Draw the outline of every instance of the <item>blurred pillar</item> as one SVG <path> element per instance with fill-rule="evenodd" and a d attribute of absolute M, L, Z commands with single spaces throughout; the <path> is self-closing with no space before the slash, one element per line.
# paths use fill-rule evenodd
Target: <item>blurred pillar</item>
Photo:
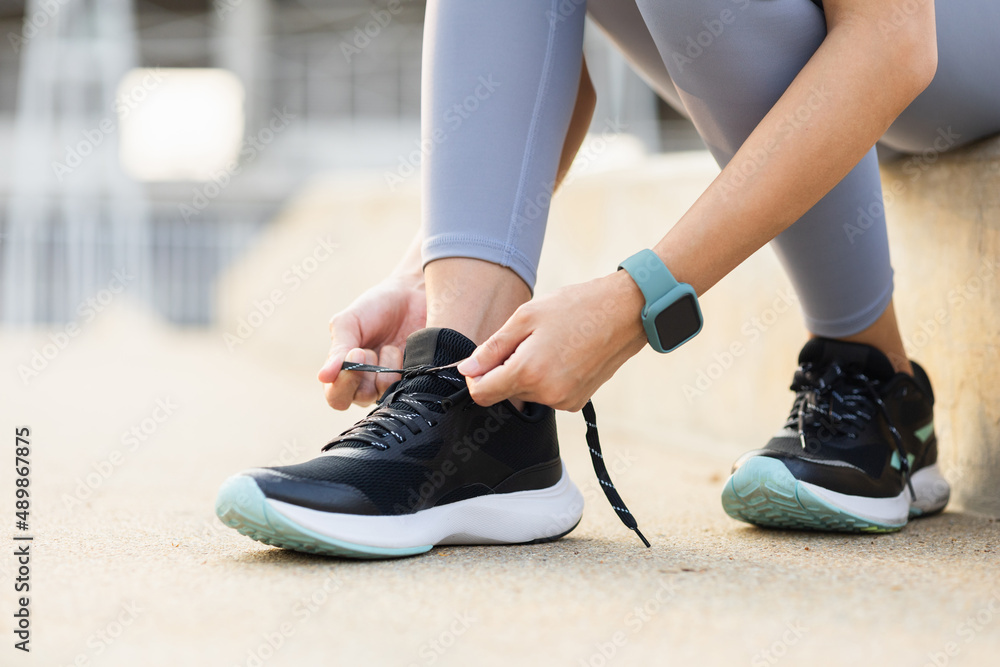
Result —
<path fill-rule="evenodd" d="M 216 32 L 214 43 L 215 65 L 233 72 L 240 78 L 247 93 L 245 103 L 246 127 L 251 130 L 260 126 L 270 114 L 272 105 L 269 66 L 270 60 L 271 0 L 243 0 L 239 2 L 223 2 L 215 3 L 214 21 Z"/>
<path fill-rule="evenodd" d="M 20 67 L 11 194 L 7 210 L 7 237 L 3 242 L 2 321 L 22 325 L 43 321 L 68 321 L 77 317 L 80 304 L 110 281 L 115 271 L 125 271 L 131 289 L 145 284 L 148 212 L 140 186 L 122 173 L 118 158 L 118 85 L 126 71 L 138 64 L 131 0 L 93 0 L 66 4 L 27 0 Z"/>

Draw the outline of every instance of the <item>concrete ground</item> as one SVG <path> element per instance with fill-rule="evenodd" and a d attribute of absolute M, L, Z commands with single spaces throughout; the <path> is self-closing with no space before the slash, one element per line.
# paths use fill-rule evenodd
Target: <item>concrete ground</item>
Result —
<path fill-rule="evenodd" d="M 733 522 L 722 512 L 718 494 L 733 457 L 760 442 L 699 442 L 656 424 L 656 406 L 650 406 L 648 424 L 622 423 L 596 403 L 607 457 L 621 461 L 615 480 L 654 547 L 646 550 L 620 523 L 599 492 L 585 448 L 580 415 L 561 415 L 562 445 L 571 473 L 588 498 L 584 521 L 567 539 L 541 546 L 439 548 L 424 556 L 385 562 L 358 562 L 295 554 L 256 543 L 223 526 L 212 513 L 216 488 L 225 477 L 247 466 L 303 460 L 362 413 L 337 414 L 326 407 L 313 377 L 226 347 L 221 332 L 181 332 L 163 326 L 116 302 L 53 355 L 38 375 L 23 382 L 17 369 L 50 342 L 49 333 L 0 334 L 0 412 L 8 456 L 0 469 L 0 514 L 4 517 L 1 608 L 2 665 L 268 665 L 754 665 L 993 665 L 1000 650 L 1000 523 L 955 511 L 914 523 L 898 534 L 877 537 L 770 532 Z M 31 426 L 31 654 L 13 649 L 13 450 L 15 424 Z"/>

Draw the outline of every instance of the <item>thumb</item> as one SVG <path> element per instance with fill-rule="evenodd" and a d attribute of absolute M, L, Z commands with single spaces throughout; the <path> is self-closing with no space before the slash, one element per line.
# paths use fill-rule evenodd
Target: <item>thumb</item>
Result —
<path fill-rule="evenodd" d="M 324 383 L 331 383 L 335 381 L 339 374 L 342 365 L 348 353 L 353 349 L 365 347 L 362 344 L 360 326 L 357 318 L 349 314 L 339 314 L 330 321 L 330 331 L 332 343 L 327 360 L 318 372 L 318 379 Z"/>
<path fill-rule="evenodd" d="M 518 317 L 516 313 L 500 329 L 476 349 L 470 357 L 457 366 L 457 370 L 467 377 L 479 377 L 503 364 L 530 333 L 530 328 L 523 318 Z"/>
<path fill-rule="evenodd" d="M 337 378 L 343 364 L 349 351 L 353 349 L 357 349 L 358 346 L 339 345 L 334 345 L 330 350 L 326 361 L 319 371 L 317 376 L 320 382 L 327 383 L 333 383 Z"/>

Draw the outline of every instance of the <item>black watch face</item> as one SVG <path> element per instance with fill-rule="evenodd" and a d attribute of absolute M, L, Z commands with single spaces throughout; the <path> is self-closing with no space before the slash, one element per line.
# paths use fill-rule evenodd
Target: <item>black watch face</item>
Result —
<path fill-rule="evenodd" d="M 702 324 L 694 297 L 688 294 L 678 300 L 659 313 L 653 320 L 663 349 L 668 350 L 679 345 L 697 332 Z"/>

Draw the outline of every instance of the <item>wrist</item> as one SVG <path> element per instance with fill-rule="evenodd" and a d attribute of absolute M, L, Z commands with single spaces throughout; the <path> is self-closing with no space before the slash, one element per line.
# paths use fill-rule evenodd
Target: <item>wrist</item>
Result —
<path fill-rule="evenodd" d="M 641 319 L 641 313 L 645 306 L 645 300 L 640 289 L 628 273 L 624 271 L 617 271 L 605 277 L 609 285 L 610 294 L 609 299 L 610 308 L 619 330 L 619 336 L 637 351 L 647 344 L 647 337 Z"/>

